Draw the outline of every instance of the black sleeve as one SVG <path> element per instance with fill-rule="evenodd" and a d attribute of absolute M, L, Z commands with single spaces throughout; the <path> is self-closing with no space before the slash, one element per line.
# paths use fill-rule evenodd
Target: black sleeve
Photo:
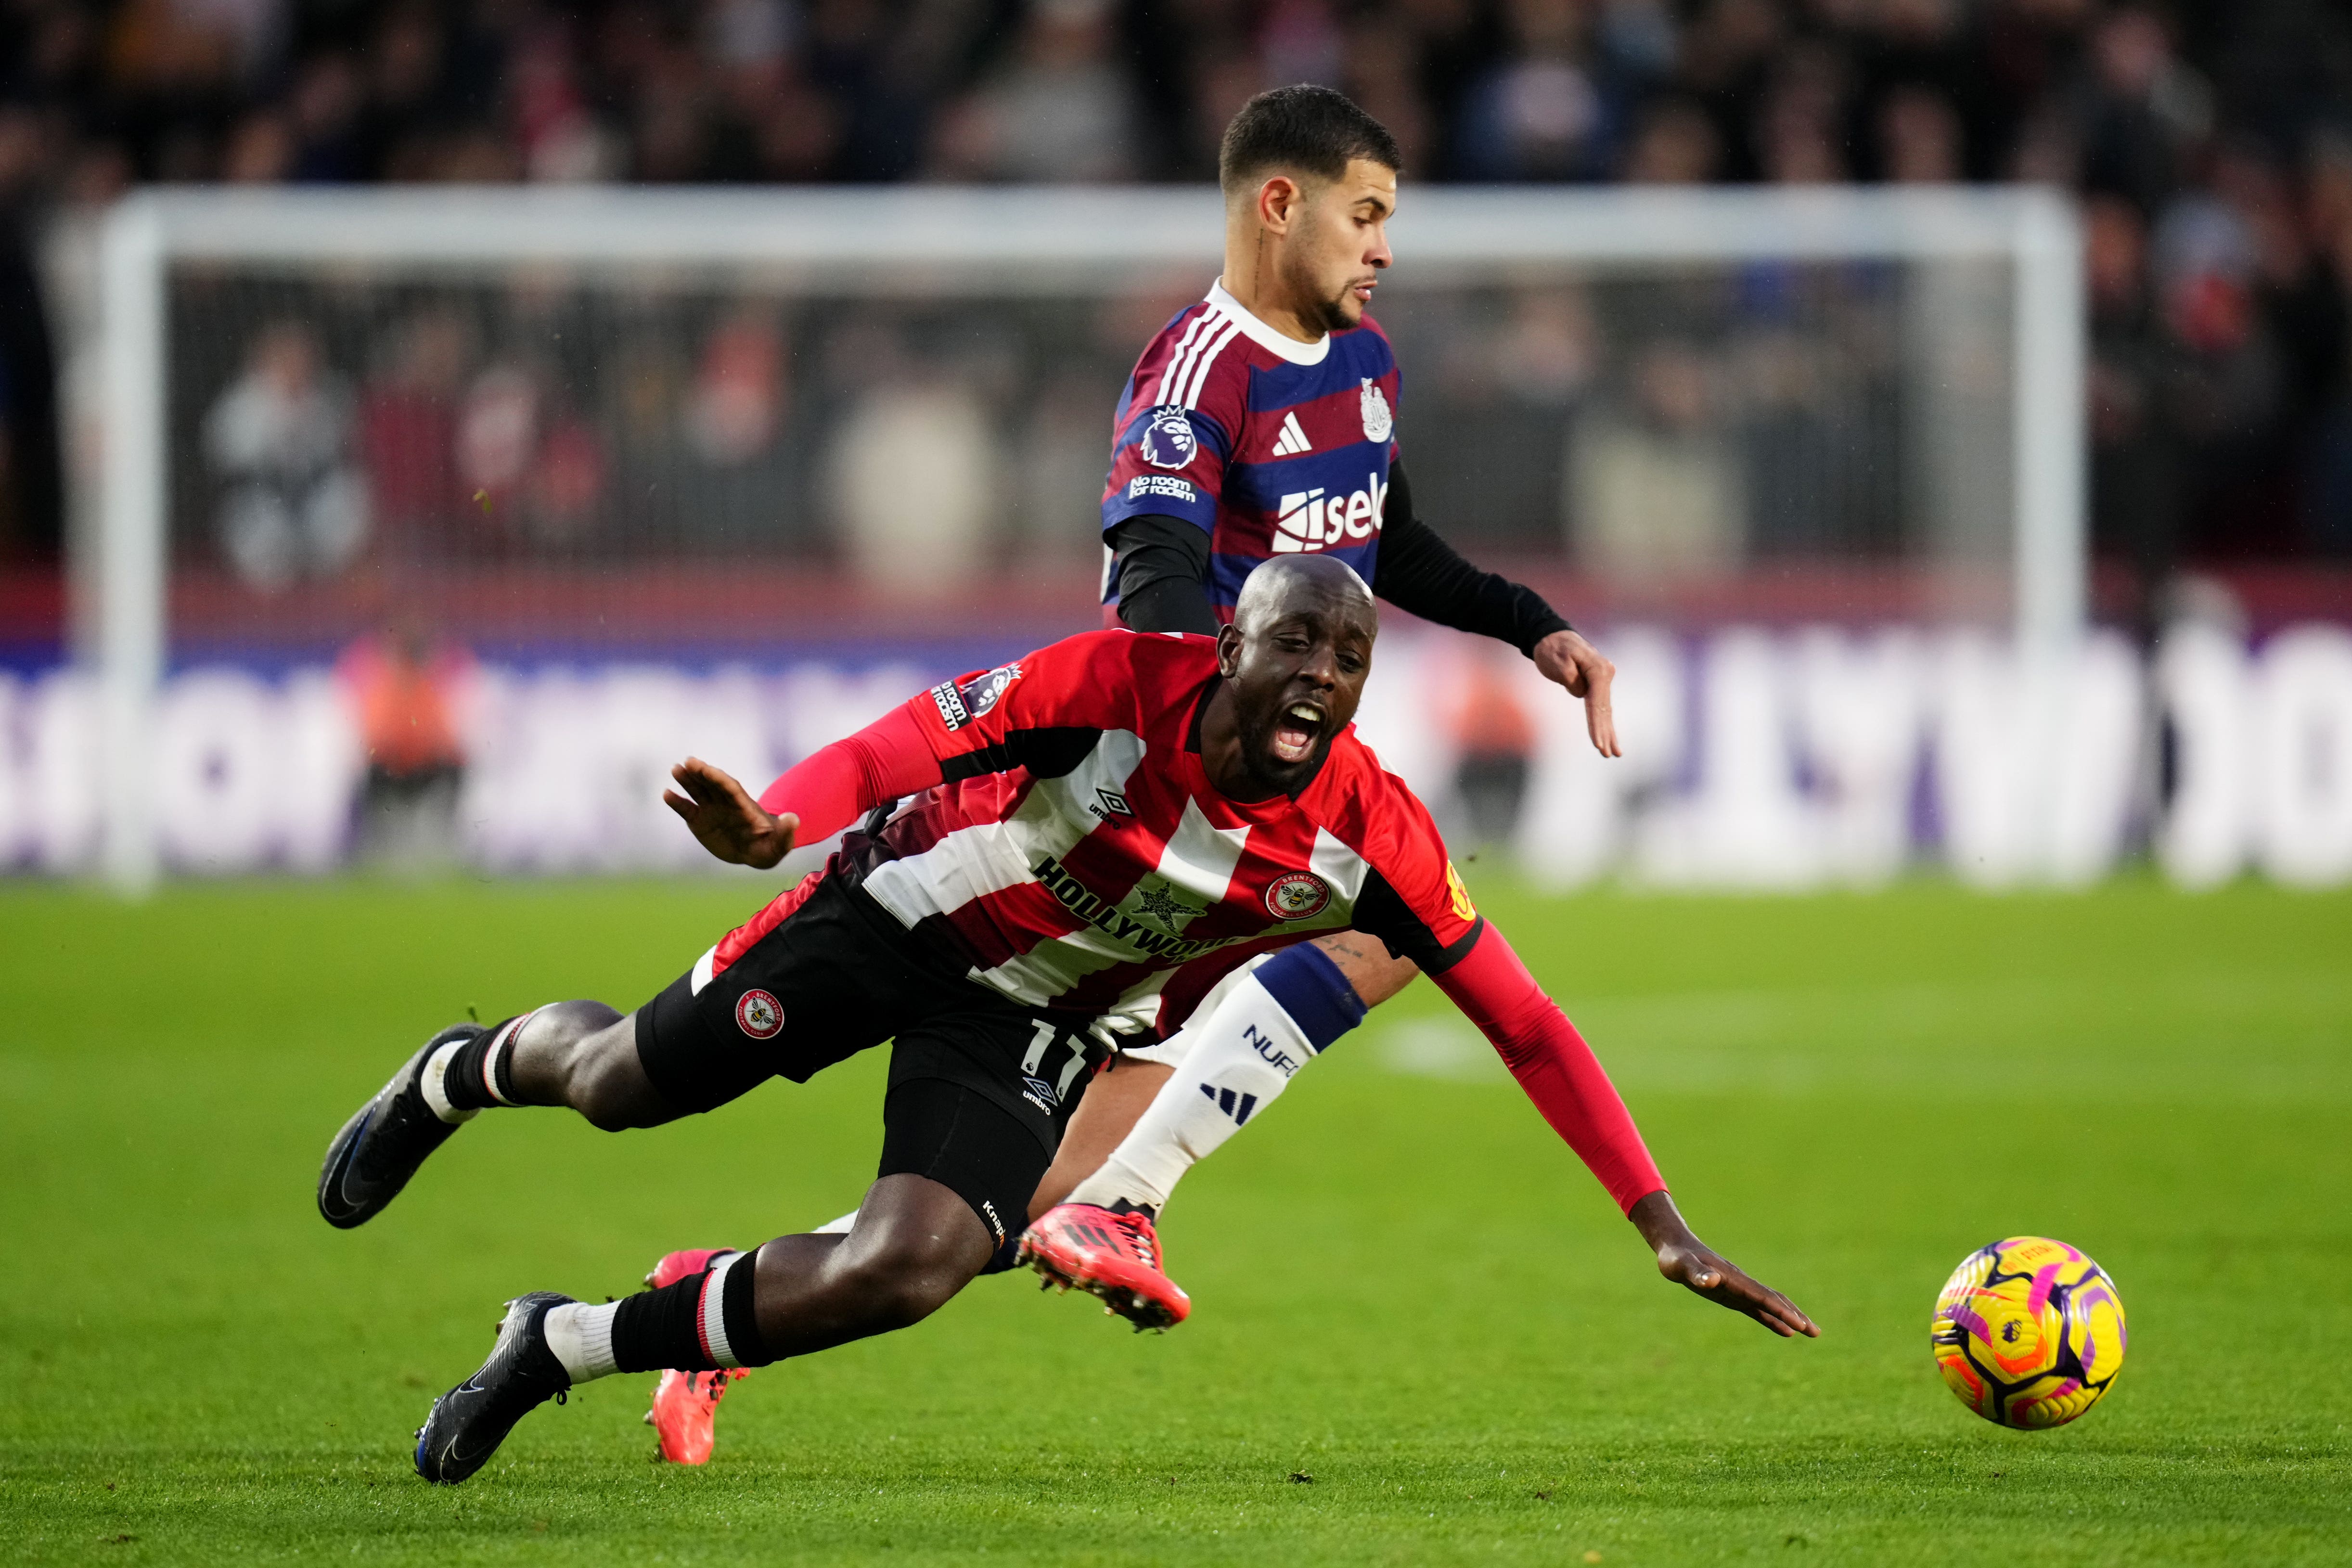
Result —
<path fill-rule="evenodd" d="M 1442 945 L 1426 922 L 1415 915 L 1385 878 L 1377 869 L 1370 870 L 1352 910 L 1351 928 L 1381 940 L 1393 958 L 1410 959 L 1427 975 L 1444 973 L 1469 952 L 1484 928 L 1484 916 L 1479 916 L 1468 931 L 1450 947 Z"/>
<path fill-rule="evenodd" d="M 1504 641 L 1529 655 L 1545 637 L 1571 626 L 1532 589 L 1472 565 L 1414 514 L 1408 483 L 1402 462 L 1392 466 L 1372 587 L 1380 597 L 1431 622 Z"/>
<path fill-rule="evenodd" d="M 1206 589 L 1211 547 L 1208 534 L 1192 523 L 1160 514 L 1141 514 L 1124 520 L 1110 531 L 1109 541 L 1115 554 L 1120 620 L 1131 629 L 1145 632 L 1184 632 L 1214 636 L 1220 628 Z"/>
<path fill-rule="evenodd" d="M 1039 778 L 1066 776 L 1088 756 L 1100 741 L 1103 731 L 1094 727 L 1045 727 L 1012 731 L 1000 742 L 945 760 L 941 764 L 943 779 L 950 782 L 1024 767 Z"/>

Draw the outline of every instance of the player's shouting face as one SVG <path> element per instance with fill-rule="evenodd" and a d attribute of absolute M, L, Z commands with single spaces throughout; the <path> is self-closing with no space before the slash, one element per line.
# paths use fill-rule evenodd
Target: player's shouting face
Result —
<path fill-rule="evenodd" d="M 1370 664 L 1378 621 L 1371 594 L 1358 574 L 1334 557 L 1303 554 L 1269 561 L 1253 572 L 1239 595 L 1234 622 L 1219 633 L 1219 668 L 1225 683 L 1202 719 L 1203 764 L 1219 790 L 1239 800 L 1297 793 L 1313 780 L 1335 739 L 1357 712 Z"/>
<path fill-rule="evenodd" d="M 1318 319 L 1312 323 L 1321 331 L 1345 331 L 1360 323 L 1381 271 L 1392 261 L 1384 228 L 1397 205 L 1396 171 L 1367 158 L 1354 158 L 1338 180 L 1269 180 L 1260 193 L 1260 201 L 1275 203 L 1282 211 L 1266 226 L 1285 235 L 1280 261 L 1285 292 Z"/>

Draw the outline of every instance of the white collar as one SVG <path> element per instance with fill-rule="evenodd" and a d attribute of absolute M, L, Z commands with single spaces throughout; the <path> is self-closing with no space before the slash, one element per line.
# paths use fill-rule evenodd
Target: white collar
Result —
<path fill-rule="evenodd" d="M 1327 357 L 1332 340 L 1328 332 L 1312 343 L 1303 343 L 1272 328 L 1242 304 L 1224 287 L 1220 277 L 1204 298 L 1211 306 L 1234 318 L 1243 333 L 1255 343 L 1293 364 L 1318 365 Z"/>

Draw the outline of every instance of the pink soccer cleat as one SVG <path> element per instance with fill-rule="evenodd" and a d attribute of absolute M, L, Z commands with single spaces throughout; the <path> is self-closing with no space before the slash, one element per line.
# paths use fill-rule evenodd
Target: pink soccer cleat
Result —
<path fill-rule="evenodd" d="M 748 1376 L 748 1369 L 722 1369 L 714 1371 L 688 1373 L 667 1369 L 662 1373 L 646 1421 L 656 1428 L 661 1458 L 669 1462 L 689 1465 L 708 1464 L 715 1448 L 715 1411 L 730 1382 Z"/>
<path fill-rule="evenodd" d="M 715 1414 L 718 1404 L 731 1383 L 749 1375 L 747 1368 L 699 1372 L 663 1371 L 645 1421 L 656 1428 L 662 1458 L 672 1463 L 700 1465 L 709 1463 L 715 1447 Z M 713 1258 L 733 1248 L 680 1249 L 666 1255 L 646 1277 L 646 1285 L 658 1289 L 701 1272 Z"/>
<path fill-rule="evenodd" d="M 1107 1311 L 1127 1318 L 1140 1331 L 1146 1329 L 1163 1331 L 1182 1321 L 1189 1314 L 1189 1296 L 1164 1273 L 1151 1216 L 1139 1210 L 1118 1212 L 1091 1205 L 1066 1203 L 1054 1207 L 1029 1226 L 1021 1242 L 1017 1261 L 1034 1268 L 1048 1284 L 1083 1289 L 1104 1300 Z"/>

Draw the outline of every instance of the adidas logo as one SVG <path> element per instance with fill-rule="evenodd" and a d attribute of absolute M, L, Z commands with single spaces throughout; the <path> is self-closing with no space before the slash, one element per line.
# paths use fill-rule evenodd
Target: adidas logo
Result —
<path fill-rule="evenodd" d="M 1296 456 L 1312 450 L 1311 447 L 1297 419 L 1295 411 L 1285 413 L 1280 434 L 1273 448 L 1274 455 L 1279 457 Z"/>
<path fill-rule="evenodd" d="M 1255 1094 L 1244 1093 L 1238 1095 L 1231 1089 L 1218 1089 L 1202 1082 L 1199 1087 L 1202 1093 L 1239 1126 L 1245 1124 L 1258 1104 L 1258 1099 Z"/>

